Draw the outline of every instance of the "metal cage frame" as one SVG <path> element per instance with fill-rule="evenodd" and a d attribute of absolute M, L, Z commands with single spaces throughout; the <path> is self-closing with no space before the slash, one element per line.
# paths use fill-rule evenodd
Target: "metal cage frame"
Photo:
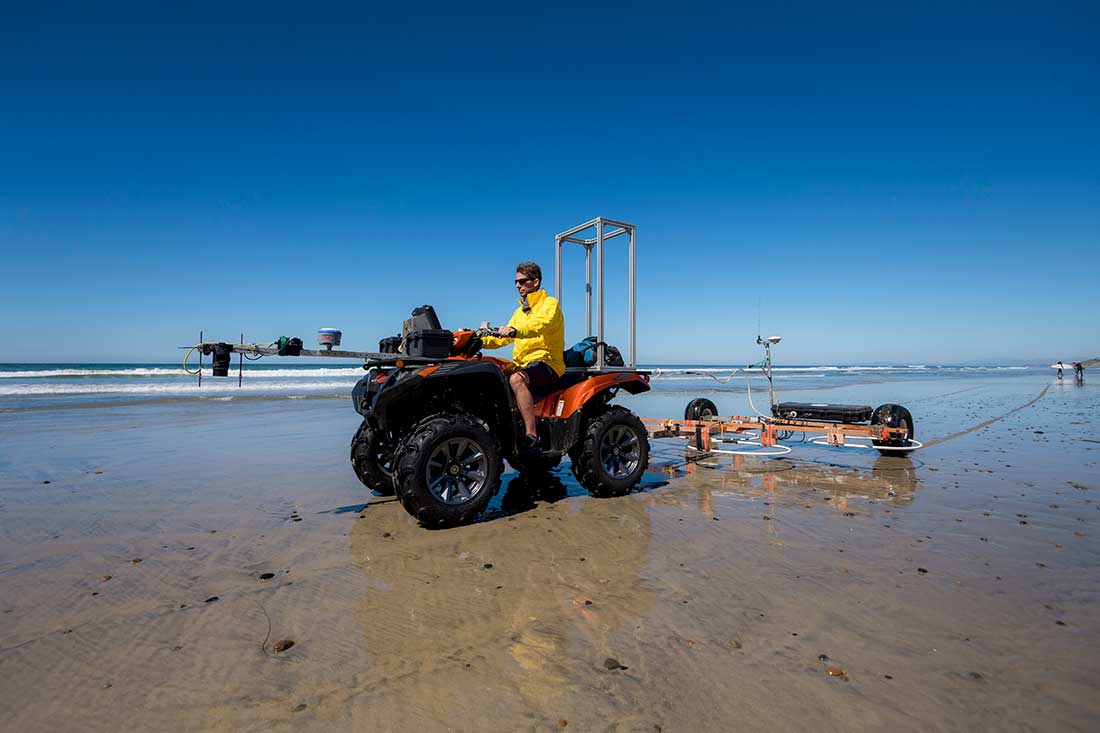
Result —
<path fill-rule="evenodd" d="M 562 296 L 563 273 L 562 268 L 563 244 L 570 243 L 581 245 L 585 249 L 586 293 L 586 336 L 596 335 L 598 343 L 596 364 L 592 367 L 572 368 L 566 371 L 589 371 L 604 372 L 636 370 L 636 225 L 602 217 L 598 217 L 556 235 L 555 239 L 556 255 L 556 296 L 560 303 Z M 605 364 L 604 333 L 604 242 L 624 235 L 628 236 L 629 255 L 629 306 L 629 354 L 622 367 L 612 367 Z M 593 284 L 593 249 L 596 253 L 597 269 L 597 332 L 593 334 L 592 288 Z M 582 235 L 589 229 L 595 229 L 595 236 L 590 238 Z"/>

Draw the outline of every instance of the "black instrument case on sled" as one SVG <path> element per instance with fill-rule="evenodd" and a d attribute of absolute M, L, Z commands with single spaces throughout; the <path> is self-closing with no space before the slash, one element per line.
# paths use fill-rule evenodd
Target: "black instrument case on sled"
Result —
<path fill-rule="evenodd" d="M 849 424 L 869 422 L 873 411 L 871 406 L 825 404 L 817 403 L 782 402 L 773 407 L 773 416 L 780 418 L 789 419 L 816 420 Z"/>

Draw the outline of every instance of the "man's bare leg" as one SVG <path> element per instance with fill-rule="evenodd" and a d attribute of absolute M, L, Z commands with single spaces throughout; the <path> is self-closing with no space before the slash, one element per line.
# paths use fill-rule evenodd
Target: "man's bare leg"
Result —
<path fill-rule="evenodd" d="M 533 398 L 529 389 L 527 375 L 521 371 L 516 371 L 509 378 L 509 382 L 515 397 L 517 406 L 522 416 L 527 436 L 537 437 Z"/>

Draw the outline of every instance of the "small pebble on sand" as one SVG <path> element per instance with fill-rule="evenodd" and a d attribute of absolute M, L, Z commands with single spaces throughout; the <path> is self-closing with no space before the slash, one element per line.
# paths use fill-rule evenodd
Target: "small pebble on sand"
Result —
<path fill-rule="evenodd" d="M 836 677 L 842 677 L 846 675 L 845 670 L 839 667 L 835 666 L 830 666 L 826 668 L 826 672 L 829 676 Z"/>
<path fill-rule="evenodd" d="M 131 560 L 132 565 L 133 564 L 138 564 L 142 562 L 142 558 L 135 558 Z"/>
<path fill-rule="evenodd" d="M 925 574 L 929 573 L 927 569 L 922 567 L 918 567 L 917 569 L 918 573 Z"/>
<path fill-rule="evenodd" d="M 609 657 L 604 660 L 603 664 L 606 669 L 610 670 L 614 670 L 625 669 L 620 663 L 617 659 Z"/>
<path fill-rule="evenodd" d="M 307 709 L 308 705 L 304 703 L 300 703 L 293 708 L 293 712 L 300 712 L 306 709 Z"/>
<path fill-rule="evenodd" d="M 828 655 L 824 654 L 820 654 L 818 657 L 819 662 L 820 661 L 828 661 L 829 659 Z"/>
<path fill-rule="evenodd" d="M 105 575 L 101 577 L 101 582 L 106 582 L 110 580 L 112 576 L 109 575 Z"/>
<path fill-rule="evenodd" d="M 289 649 L 295 645 L 295 642 L 293 640 L 285 639 L 274 642 L 273 647 L 274 651 L 280 653 L 285 651 Z"/>
<path fill-rule="evenodd" d="M 211 596 L 205 600 L 205 603 L 210 603 L 215 602 L 219 600 L 219 596 Z"/>

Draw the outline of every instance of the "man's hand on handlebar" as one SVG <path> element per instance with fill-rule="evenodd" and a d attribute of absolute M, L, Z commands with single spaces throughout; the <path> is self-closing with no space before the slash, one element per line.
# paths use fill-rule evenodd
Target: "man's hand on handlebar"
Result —
<path fill-rule="evenodd" d="M 516 332 L 514 328 L 507 326 L 496 329 L 484 325 L 476 330 L 476 334 L 479 336 L 489 336 L 503 338 L 510 338 L 515 336 Z"/>

